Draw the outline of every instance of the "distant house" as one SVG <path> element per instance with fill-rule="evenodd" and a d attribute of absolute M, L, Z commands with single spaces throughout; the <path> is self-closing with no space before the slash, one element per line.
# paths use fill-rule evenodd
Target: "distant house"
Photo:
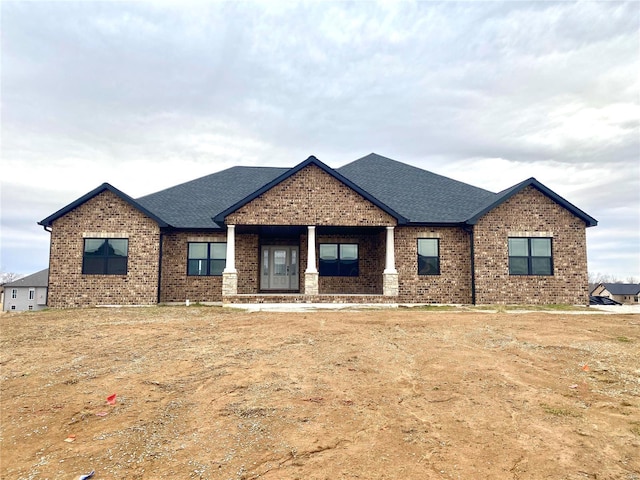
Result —
<path fill-rule="evenodd" d="M 5 312 L 36 310 L 40 310 L 46 307 L 47 301 L 48 280 L 49 268 L 43 270 L 15 281 L 4 284 L 4 299 L 3 308 Z"/>
<path fill-rule="evenodd" d="M 602 296 L 607 297 L 624 304 L 636 304 L 640 303 L 640 284 L 610 283 L 599 283 L 590 294 L 596 296 Z"/>
<path fill-rule="evenodd" d="M 597 225 L 597 221 L 532 177 L 497 194 L 372 153 L 339 168 L 331 168 L 313 156 L 291 168 L 237 166 L 136 199 L 105 183 L 38 223 L 51 233 L 49 306 L 53 308 L 186 302 L 259 303 L 332 303 L 589 304 L 585 228 Z"/>

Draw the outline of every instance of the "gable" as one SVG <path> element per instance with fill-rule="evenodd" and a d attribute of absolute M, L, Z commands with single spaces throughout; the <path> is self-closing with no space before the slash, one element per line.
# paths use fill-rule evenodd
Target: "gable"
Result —
<path fill-rule="evenodd" d="M 224 221 L 229 224 L 268 225 L 300 225 L 373 226 L 392 226 L 398 223 L 397 219 L 352 188 L 313 162 L 306 165 L 270 188 L 228 214 Z"/>
<path fill-rule="evenodd" d="M 55 221 L 67 215 L 96 197 L 104 193 L 110 194 L 128 207 L 134 208 L 142 214 L 155 222 L 161 227 L 165 227 L 169 225 L 156 215 L 140 204 L 131 197 L 107 183 L 103 184 L 44 219 L 37 223 L 45 227 L 51 227 Z"/>
<path fill-rule="evenodd" d="M 114 236 L 128 237 L 130 232 L 141 229 L 154 231 L 158 230 L 157 222 L 122 198 L 109 190 L 105 190 L 81 203 L 64 214 L 53 220 L 49 225 L 62 231 L 81 231 L 83 236 L 103 236 L 104 232 L 109 232 Z"/>
<path fill-rule="evenodd" d="M 467 224 L 474 225 L 484 216 L 488 213 L 510 201 L 515 196 L 517 196 L 526 190 L 534 190 L 584 223 L 586 227 L 597 226 L 597 220 L 590 216 L 580 209 L 542 184 L 532 177 L 503 191 L 496 194 L 492 200 L 473 215 L 466 221 Z"/>
<path fill-rule="evenodd" d="M 495 228 L 509 227 L 509 231 L 550 232 L 559 229 L 569 228 L 584 232 L 584 224 L 582 220 L 541 192 L 532 186 L 527 186 L 487 212 L 477 221 L 477 225 L 485 228 L 491 224 Z"/>

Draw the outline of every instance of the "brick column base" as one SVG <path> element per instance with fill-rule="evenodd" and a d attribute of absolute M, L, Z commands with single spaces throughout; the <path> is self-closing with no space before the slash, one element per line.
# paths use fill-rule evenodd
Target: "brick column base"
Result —
<path fill-rule="evenodd" d="M 319 274 L 316 272 L 313 273 L 305 273 L 305 283 L 304 288 L 305 286 L 304 293 L 306 295 L 319 295 Z"/>
<path fill-rule="evenodd" d="M 399 275 L 396 273 L 383 273 L 383 296 L 399 296 Z"/>
<path fill-rule="evenodd" d="M 222 297 L 228 296 L 237 295 L 238 275 L 237 273 L 228 273 L 223 272 L 222 277 Z"/>

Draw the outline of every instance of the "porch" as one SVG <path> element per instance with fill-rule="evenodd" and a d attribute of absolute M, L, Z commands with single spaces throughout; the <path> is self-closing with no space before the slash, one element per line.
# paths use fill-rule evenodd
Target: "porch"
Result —
<path fill-rule="evenodd" d="M 390 305 L 397 306 L 397 298 L 389 296 L 373 294 L 327 294 L 307 295 L 299 293 L 288 294 L 284 293 L 271 294 L 268 293 L 264 294 L 241 294 L 225 296 L 222 303 L 226 306 L 249 304 L 340 304 L 367 305 L 367 304 L 384 305 Z"/>
<path fill-rule="evenodd" d="M 357 227 L 349 226 L 265 226 L 227 225 L 226 266 L 222 275 L 222 299 L 224 304 L 305 303 L 335 304 L 344 303 L 362 304 L 367 303 L 380 304 L 391 303 L 398 294 L 398 275 L 395 269 L 394 226 Z"/>

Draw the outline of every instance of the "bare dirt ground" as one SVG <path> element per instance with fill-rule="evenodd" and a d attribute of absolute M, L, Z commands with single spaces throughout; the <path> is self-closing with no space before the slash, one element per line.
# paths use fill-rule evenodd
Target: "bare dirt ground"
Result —
<path fill-rule="evenodd" d="M 30 312 L 0 316 L 0 377 L 1 397 L 0 478 L 5 479 L 74 479 L 95 469 L 95 479 L 622 479 L 640 480 L 640 315 L 590 314 L 439 312 L 415 310 L 333 311 L 298 313 L 249 313 L 199 306 Z M 116 393 L 114 406 L 105 401 Z"/>

